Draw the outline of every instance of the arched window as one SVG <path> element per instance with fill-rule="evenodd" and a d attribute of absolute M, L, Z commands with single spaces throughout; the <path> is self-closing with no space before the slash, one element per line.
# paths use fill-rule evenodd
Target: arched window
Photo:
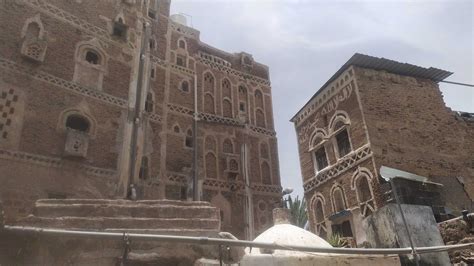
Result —
<path fill-rule="evenodd" d="M 232 108 L 232 104 L 230 100 L 228 99 L 224 99 L 223 102 L 223 115 L 224 117 L 233 118 Z"/>
<path fill-rule="evenodd" d="M 89 63 L 90 64 L 96 65 L 100 64 L 100 56 L 95 51 L 89 50 L 85 53 L 85 61 Z"/>
<path fill-rule="evenodd" d="M 331 134 L 335 134 L 335 145 L 336 155 L 340 158 L 346 155 L 352 151 L 352 147 L 351 143 L 348 129 L 348 125 L 350 125 L 350 121 L 348 116 L 346 112 L 342 111 L 336 111 L 329 123 Z"/>
<path fill-rule="evenodd" d="M 152 37 L 149 41 L 149 48 L 150 50 L 154 50 L 156 47 L 156 42 Z"/>
<path fill-rule="evenodd" d="M 325 141 L 326 135 L 325 131 L 322 129 L 315 129 L 315 130 L 312 134 L 309 140 L 309 151 L 312 153 L 313 157 L 314 166 L 315 172 L 316 172 L 320 171 L 329 166 L 325 145 Z"/>
<path fill-rule="evenodd" d="M 177 125 L 176 124 L 173 128 L 174 133 L 180 133 L 180 131 L 181 131 L 179 126 Z"/>
<path fill-rule="evenodd" d="M 180 87 L 179 87 L 181 91 L 185 92 L 189 92 L 189 82 L 185 80 L 184 80 L 180 83 Z"/>
<path fill-rule="evenodd" d="M 35 61 L 40 62 L 44 61 L 46 51 L 48 42 L 46 40 L 44 36 L 44 28 L 40 18 L 39 14 L 34 17 L 30 18 L 26 20 L 21 33 L 23 40 L 21 48 L 21 53 L 29 59 L 33 59 Z"/>
<path fill-rule="evenodd" d="M 266 126 L 265 120 L 265 116 L 263 112 L 259 107 L 256 111 L 256 125 L 259 127 L 265 128 Z"/>
<path fill-rule="evenodd" d="M 27 29 L 25 34 L 25 38 L 28 39 L 34 39 L 39 38 L 41 28 L 40 27 L 37 22 L 32 22 L 27 25 Z"/>
<path fill-rule="evenodd" d="M 326 239 L 327 234 L 327 230 L 325 222 L 324 201 L 323 197 L 317 196 L 313 199 L 313 209 L 315 220 L 315 233 L 321 237 Z"/>
<path fill-rule="evenodd" d="M 339 186 L 335 187 L 334 187 L 332 191 L 332 199 L 333 209 L 335 213 L 337 213 L 346 209 L 347 209 L 346 203 L 343 191 L 341 187 Z"/>
<path fill-rule="evenodd" d="M 234 172 L 238 172 L 239 170 L 238 163 L 235 159 L 231 159 L 230 161 L 229 159 L 228 169 L 229 171 Z"/>
<path fill-rule="evenodd" d="M 210 93 L 206 93 L 204 97 L 204 112 L 206 113 L 215 114 L 214 98 Z"/>
<path fill-rule="evenodd" d="M 366 168 L 361 167 L 353 174 L 352 181 L 352 189 L 355 189 L 360 209 L 362 216 L 367 217 L 375 211 L 375 205 L 373 193 L 371 185 L 372 175 L 370 171 Z"/>
<path fill-rule="evenodd" d="M 80 42 L 76 45 L 75 64 L 73 79 L 73 81 L 82 85 L 86 87 L 93 88 L 100 90 L 102 89 L 102 86 L 106 72 L 107 66 L 107 55 L 102 48 L 102 44 L 95 38 L 88 41 Z"/>
<path fill-rule="evenodd" d="M 205 149 L 209 151 L 214 151 L 215 153 L 217 145 L 216 144 L 216 140 L 211 136 L 207 136 L 205 139 Z"/>
<path fill-rule="evenodd" d="M 128 29 L 127 25 L 125 25 L 123 20 L 120 16 L 118 19 L 116 19 L 113 25 L 113 28 L 112 35 L 122 40 L 126 40 L 127 38 L 127 29 Z"/>
<path fill-rule="evenodd" d="M 182 49 L 186 49 L 186 42 L 184 40 L 180 39 L 178 42 L 178 47 Z"/>
<path fill-rule="evenodd" d="M 141 179 L 145 180 L 149 178 L 149 168 L 148 157 L 144 156 L 143 156 L 141 161 L 141 165 L 139 173 L 139 179 Z"/>
<path fill-rule="evenodd" d="M 263 163 L 262 161 L 261 167 L 262 183 L 267 185 L 271 185 L 272 184 L 271 177 L 271 173 L 269 165 L 265 160 Z"/>
<path fill-rule="evenodd" d="M 248 56 L 244 56 L 243 58 L 243 62 L 246 66 L 247 65 L 251 66 L 252 64 L 252 59 Z"/>
<path fill-rule="evenodd" d="M 268 145 L 265 143 L 261 143 L 260 146 L 260 155 L 262 158 L 269 159 L 269 154 Z"/>
<path fill-rule="evenodd" d="M 372 199 L 371 191 L 370 186 L 366 177 L 365 176 L 359 177 L 356 182 L 356 185 L 359 196 L 361 202 L 364 202 Z"/>
<path fill-rule="evenodd" d="M 320 171 L 324 169 L 329 166 L 326 150 L 324 146 L 325 145 L 321 145 L 313 154 L 314 157 L 315 167 L 316 172 Z"/>
<path fill-rule="evenodd" d="M 231 84 L 229 80 L 226 78 L 224 79 L 223 80 L 221 85 L 222 87 L 222 93 L 223 97 L 226 97 L 230 99 L 232 98 L 231 88 Z"/>
<path fill-rule="evenodd" d="M 255 103 L 256 107 L 258 107 L 263 109 L 264 107 L 263 95 L 262 94 L 260 90 L 256 90 L 255 93 Z"/>
<path fill-rule="evenodd" d="M 154 97 L 152 92 L 148 92 L 147 95 L 145 103 L 145 111 L 148 112 L 153 112 L 154 110 Z"/>
<path fill-rule="evenodd" d="M 245 86 L 241 85 L 240 87 L 239 85 L 239 111 L 242 113 L 246 113 L 247 111 L 247 90 Z"/>
<path fill-rule="evenodd" d="M 337 145 L 337 149 L 339 157 L 342 157 L 348 154 L 352 151 L 351 145 L 349 137 L 349 134 L 346 128 L 343 128 L 337 133 L 335 137 Z"/>
<path fill-rule="evenodd" d="M 155 79 L 156 71 L 156 69 L 153 65 L 150 70 L 150 77 L 153 81 Z"/>
<path fill-rule="evenodd" d="M 321 200 L 317 200 L 316 202 L 315 209 L 315 214 L 316 222 L 318 223 L 323 222 L 325 218 L 324 216 L 323 205 Z"/>
<path fill-rule="evenodd" d="M 80 115 L 73 114 L 73 115 L 68 116 L 66 120 L 66 128 L 74 130 L 79 131 L 86 133 L 88 133 L 90 128 L 90 123 L 88 119 Z"/>
<path fill-rule="evenodd" d="M 187 61 L 185 56 L 181 55 L 177 55 L 176 58 L 176 65 L 183 67 L 187 67 Z"/>
<path fill-rule="evenodd" d="M 185 146 L 189 148 L 192 148 L 193 146 L 193 133 L 191 129 L 188 129 L 186 133 L 185 142 Z"/>
<path fill-rule="evenodd" d="M 213 75 L 209 72 L 206 72 L 204 75 L 204 90 L 205 92 L 209 92 L 213 94 L 214 94 L 214 79 Z"/>
<path fill-rule="evenodd" d="M 216 157 L 213 152 L 207 152 L 206 156 L 205 157 L 206 175 L 207 178 L 216 179 L 217 179 L 217 161 Z"/>
<path fill-rule="evenodd" d="M 223 142 L 223 151 L 224 153 L 228 153 L 230 154 L 234 152 L 233 149 L 233 144 L 231 140 L 229 139 L 225 139 Z"/>

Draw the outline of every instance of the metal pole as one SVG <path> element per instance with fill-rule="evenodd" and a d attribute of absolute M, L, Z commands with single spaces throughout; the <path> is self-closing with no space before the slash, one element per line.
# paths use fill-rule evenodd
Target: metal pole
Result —
<path fill-rule="evenodd" d="M 200 193 L 198 181 L 198 145 L 197 140 L 198 120 L 198 116 L 197 93 L 197 74 L 194 74 L 194 102 L 193 125 L 193 131 L 192 129 L 193 137 L 193 163 L 192 167 L 193 175 L 193 201 L 200 201 Z"/>
<path fill-rule="evenodd" d="M 355 254 L 378 255 L 391 255 L 410 254 L 413 252 L 411 248 L 344 248 L 322 247 L 317 247 L 297 245 L 283 245 L 274 243 L 256 242 L 250 241 L 215 238 L 163 235 L 147 234 L 129 233 L 125 233 L 128 237 L 129 241 L 151 241 L 194 244 L 203 245 L 216 245 L 235 246 L 261 248 L 279 250 L 289 250 L 307 252 L 323 253 L 342 254 Z M 0 236 L 2 232 L 11 233 L 22 233 L 36 235 L 48 235 L 62 237 L 73 237 L 94 238 L 111 239 L 119 241 L 123 241 L 124 237 L 124 232 L 79 231 L 60 229 L 54 229 L 34 227 L 14 226 L 5 225 L 3 231 L 0 229 Z M 469 248 L 474 247 L 474 243 L 461 244 L 444 246 L 422 247 L 416 248 L 419 254 L 425 253 L 442 252 Z"/>
<path fill-rule="evenodd" d="M 220 245 L 218 246 L 219 250 L 219 265 L 222 266 L 223 266 L 223 258 L 222 249 L 222 245 Z"/>
<path fill-rule="evenodd" d="M 397 191 L 393 181 L 393 178 L 390 178 L 390 183 L 394 197 L 399 209 L 402 219 L 405 228 L 408 236 L 412 252 L 413 255 L 415 260 L 416 265 L 419 266 L 419 259 L 418 254 L 417 254 L 415 249 L 413 240 L 403 211 L 401 205 Z"/>
<path fill-rule="evenodd" d="M 444 81 L 440 81 L 440 82 L 452 84 L 457 85 L 472 87 L 474 87 L 474 85 L 470 84 L 463 83 L 457 82 L 448 81 L 442 80 Z"/>
<path fill-rule="evenodd" d="M 241 153 L 243 170 L 245 185 L 246 202 L 246 206 L 247 230 L 247 236 L 248 240 L 253 240 L 254 236 L 254 227 L 253 204 L 253 198 L 252 191 L 250 187 L 250 180 L 248 162 L 248 149 L 246 141 L 246 137 L 243 143 L 241 149 L 242 149 Z"/>
<path fill-rule="evenodd" d="M 132 133 L 131 144 L 130 149 L 131 147 L 130 167 L 129 178 L 127 183 L 127 187 L 126 191 L 128 191 L 130 185 L 133 181 L 135 173 L 136 168 L 137 154 L 137 140 L 139 124 L 141 119 L 142 92 L 143 90 L 144 78 L 145 59 L 146 47 L 147 46 L 150 32 L 148 22 L 143 22 L 143 36 L 141 45 L 140 50 L 140 57 L 138 73 L 137 88 L 135 103 L 133 119 L 132 123 L 133 127 Z M 148 78 L 148 74 L 145 77 Z"/>

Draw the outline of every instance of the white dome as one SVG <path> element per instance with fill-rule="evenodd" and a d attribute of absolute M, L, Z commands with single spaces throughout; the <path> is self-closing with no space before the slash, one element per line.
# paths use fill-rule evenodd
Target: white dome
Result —
<path fill-rule="evenodd" d="M 258 237 L 254 239 L 254 242 L 273 243 L 281 245 L 296 245 L 316 247 L 325 247 L 329 248 L 332 247 L 330 244 L 318 236 L 299 227 L 289 224 L 277 224 L 263 232 Z M 303 252 L 293 251 L 289 250 L 274 250 L 273 255 L 301 255 L 306 254 Z M 250 253 L 250 248 L 246 248 L 246 253 L 250 255 L 256 254 L 267 254 L 270 252 L 261 252 L 259 248 L 253 248 Z"/>

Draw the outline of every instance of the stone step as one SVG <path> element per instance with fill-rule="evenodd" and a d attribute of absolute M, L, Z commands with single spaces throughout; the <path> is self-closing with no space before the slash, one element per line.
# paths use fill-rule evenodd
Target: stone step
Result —
<path fill-rule="evenodd" d="M 51 217 L 39 217 L 31 215 L 19 221 L 17 225 L 50 228 L 58 228 L 74 230 L 105 230 L 109 228 L 118 229 L 172 229 L 219 230 L 220 226 L 220 221 L 217 219 L 206 219 L 198 218 L 194 219 L 170 218 L 147 218 L 113 217 Z"/>
<path fill-rule="evenodd" d="M 90 204 L 84 203 L 62 204 L 40 202 L 36 202 L 35 215 L 39 217 L 62 217 L 66 216 L 85 217 L 126 217 L 149 218 L 200 218 L 219 219 L 219 213 L 216 208 L 208 206 L 200 206 L 164 205 L 160 204 L 156 205 L 142 204 L 137 204 L 133 205 L 129 204 Z"/>
<path fill-rule="evenodd" d="M 61 204 L 65 205 L 76 204 L 98 204 L 107 205 L 111 204 L 118 205 L 138 205 L 136 204 L 145 205 L 162 205 L 185 206 L 211 206 L 209 202 L 201 201 L 189 201 L 167 200 L 139 200 L 135 201 L 120 199 L 40 199 L 35 202 L 38 204 Z"/>

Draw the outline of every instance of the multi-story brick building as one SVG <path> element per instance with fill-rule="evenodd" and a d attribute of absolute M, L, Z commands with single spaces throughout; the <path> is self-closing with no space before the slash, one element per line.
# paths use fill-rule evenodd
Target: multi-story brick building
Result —
<path fill-rule="evenodd" d="M 353 237 L 359 244 L 365 240 L 365 233 L 362 224 L 363 219 L 387 203 L 392 201 L 390 184 L 381 177 L 379 169 L 383 166 L 393 168 L 418 175 L 412 179 L 406 172 L 395 179 L 395 186 L 402 199 L 402 203 L 427 205 L 432 206 L 436 219 L 441 220 L 452 214 L 459 214 L 462 209 L 470 209 L 474 195 L 474 167 L 473 163 L 474 141 L 474 124 L 469 114 L 460 115 L 446 107 L 437 83 L 453 73 L 433 68 L 425 68 L 360 54 L 356 54 L 337 71 L 292 119 L 297 133 L 300 160 L 311 230 L 322 236 L 335 232 L 347 237 Z"/>
<path fill-rule="evenodd" d="M 35 200 L 41 198 L 126 198 L 130 185 L 134 183 L 139 199 L 187 199 L 192 174 L 193 150 L 197 147 L 198 175 L 203 198 L 221 209 L 222 230 L 230 231 L 243 238 L 249 226 L 246 188 L 243 168 L 247 169 L 253 203 L 255 231 L 260 231 L 271 225 L 271 211 L 281 192 L 277 147 L 273 121 L 271 92 L 268 67 L 257 62 L 247 53 L 228 53 L 200 42 L 199 31 L 185 25 L 182 16 L 169 16 L 170 0 L 61 1 L 54 0 L 12 1 L 0 2 L 0 111 L 0 192 L 8 222 L 30 213 Z M 193 142 L 194 86 L 197 90 L 198 129 L 196 133 L 197 146 Z M 247 156 L 240 155 L 246 145 Z"/>

